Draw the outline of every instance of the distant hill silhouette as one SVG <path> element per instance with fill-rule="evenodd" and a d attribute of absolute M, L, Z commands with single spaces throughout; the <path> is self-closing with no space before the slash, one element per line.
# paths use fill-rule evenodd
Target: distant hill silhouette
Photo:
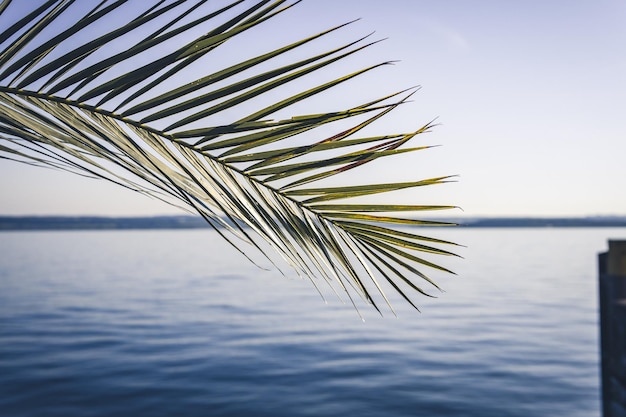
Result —
<path fill-rule="evenodd" d="M 0 216 L 0 231 L 39 230 L 120 230 L 143 229 L 194 229 L 210 227 L 200 216 L 179 216 L 131 217 L 68 216 Z M 484 218 L 444 219 L 457 223 L 462 227 L 476 228 L 527 227 L 626 227 L 626 216 L 610 216 L 605 217 L 548 218 L 519 217 L 503 218 Z"/>
<path fill-rule="evenodd" d="M 132 229 L 179 229 L 206 228 L 210 227 L 201 217 L 187 216 L 130 217 L 64 216 L 0 216 L 0 230 L 110 230 L 121 229 L 125 230 Z"/>
<path fill-rule="evenodd" d="M 481 227 L 485 228 L 490 227 L 626 227 L 626 216 L 608 216 L 606 217 L 583 217 L 561 218 L 535 218 L 531 217 L 501 218 L 479 218 L 459 222 L 466 227 Z"/>

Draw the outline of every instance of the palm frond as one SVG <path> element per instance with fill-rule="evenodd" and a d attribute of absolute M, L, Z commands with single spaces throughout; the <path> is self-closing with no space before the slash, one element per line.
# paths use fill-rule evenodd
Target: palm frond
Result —
<path fill-rule="evenodd" d="M 455 244 L 413 233 L 416 227 L 451 223 L 414 219 L 410 213 L 454 208 L 447 205 L 383 204 L 362 200 L 373 195 L 449 182 L 450 176 L 391 183 L 328 185 L 324 180 L 382 158 L 429 148 L 404 146 L 433 126 L 429 123 L 412 132 L 373 136 L 359 136 L 364 129 L 406 102 L 416 89 L 398 92 L 346 109 L 271 119 L 288 108 L 388 64 L 384 62 L 349 73 L 311 87 L 295 90 L 293 84 L 376 44 L 366 36 L 284 64 L 287 53 L 303 48 L 344 28 L 348 23 L 227 66 L 208 58 L 248 32 L 268 23 L 295 5 L 285 0 L 262 0 L 248 6 L 241 0 L 211 10 L 201 1 L 170 1 L 150 2 L 102 1 L 96 5 L 68 0 L 20 2 L 22 16 L 12 9 L 16 4 L 6 0 L 0 3 L 0 17 L 11 16 L 13 22 L 4 26 L 0 39 L 0 158 L 59 169 L 105 180 L 198 213 L 242 254 L 240 240 L 271 258 L 266 243 L 302 276 L 324 279 L 351 297 L 355 292 L 379 310 L 377 298 L 389 303 L 381 284 L 385 282 L 414 306 L 406 290 L 427 294 L 416 281 L 422 280 L 438 288 L 422 268 L 449 273 L 447 269 L 425 258 L 429 255 L 456 255 L 439 247 Z M 197 61 L 211 66 L 212 70 L 188 72 Z M 340 124 L 338 132 L 324 137 L 318 131 Z M 267 96 L 264 107 L 251 106 Z M 272 100 L 280 90 L 283 98 Z"/>

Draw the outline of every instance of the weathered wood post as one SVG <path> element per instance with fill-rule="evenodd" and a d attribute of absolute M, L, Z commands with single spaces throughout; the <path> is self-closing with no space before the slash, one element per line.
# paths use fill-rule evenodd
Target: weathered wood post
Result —
<path fill-rule="evenodd" d="M 602 403 L 603 417 L 626 417 L 626 241 L 609 240 L 609 251 L 599 255 L 599 291 L 600 313 L 600 336 Z"/>

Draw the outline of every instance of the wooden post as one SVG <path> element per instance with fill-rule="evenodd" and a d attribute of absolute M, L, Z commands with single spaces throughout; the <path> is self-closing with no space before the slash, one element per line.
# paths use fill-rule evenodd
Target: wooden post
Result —
<path fill-rule="evenodd" d="M 626 241 L 620 241 L 610 240 L 609 245 L 609 251 L 599 255 L 600 334 L 602 401 L 603 417 L 626 417 Z"/>

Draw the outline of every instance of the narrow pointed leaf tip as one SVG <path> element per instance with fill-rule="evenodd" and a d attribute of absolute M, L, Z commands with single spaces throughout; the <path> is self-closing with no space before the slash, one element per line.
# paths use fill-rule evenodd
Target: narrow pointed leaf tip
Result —
<path fill-rule="evenodd" d="M 456 255 L 447 248 L 461 245 L 416 232 L 424 227 L 455 225 L 449 222 L 423 217 L 426 212 L 459 208 L 448 204 L 421 204 L 417 199 L 422 188 L 452 182 L 452 176 L 414 177 L 419 165 L 418 155 L 433 145 L 417 143 L 421 134 L 431 130 L 434 120 L 406 133 L 371 134 L 368 129 L 401 105 L 405 107 L 419 86 L 376 98 L 367 93 L 368 77 L 376 77 L 392 61 L 361 67 L 355 65 L 355 56 L 372 50 L 368 35 L 356 34 L 352 41 L 341 40 L 332 45 L 335 34 L 355 28 L 354 21 L 317 32 L 302 39 L 267 39 L 267 49 L 246 48 L 250 41 L 268 32 L 267 26 L 283 24 L 275 17 L 289 13 L 294 21 L 305 18 L 286 0 L 234 1 L 216 8 L 207 0 L 148 3 L 117 0 L 94 3 L 63 0 L 20 2 L 0 1 L 0 13 L 5 29 L 0 36 L 0 159 L 65 170 L 91 178 L 100 178 L 203 217 L 223 239 L 246 257 L 255 250 L 276 266 L 286 262 L 299 276 L 308 277 L 322 295 L 325 291 L 318 281 L 325 281 L 333 292 L 358 307 L 361 300 L 381 312 L 399 298 L 417 309 L 416 295 L 430 296 L 429 288 L 438 290 L 440 277 L 453 273 L 437 260 Z M 417 157 L 406 180 L 386 180 L 386 169 L 403 170 L 395 163 L 400 155 Z M 362 182 L 352 183 L 344 173 L 359 171 Z M 337 94 L 354 102 L 337 110 Z M 237 55 L 239 62 L 224 62 L 223 56 Z M 326 110 L 318 108 L 322 99 L 328 100 Z"/>

